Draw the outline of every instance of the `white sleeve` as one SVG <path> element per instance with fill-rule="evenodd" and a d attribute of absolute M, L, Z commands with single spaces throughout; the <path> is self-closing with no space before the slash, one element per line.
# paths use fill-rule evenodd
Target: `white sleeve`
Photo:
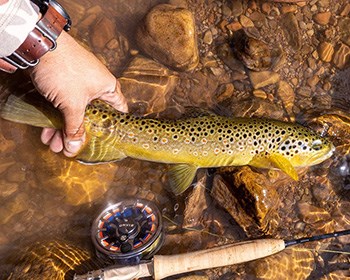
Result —
<path fill-rule="evenodd" d="M 0 2 L 0 11 L 0 57 L 8 56 L 14 52 L 24 41 L 30 32 L 34 29 L 35 25 L 38 20 L 38 11 L 37 7 L 28 0 L 6 0 Z"/>

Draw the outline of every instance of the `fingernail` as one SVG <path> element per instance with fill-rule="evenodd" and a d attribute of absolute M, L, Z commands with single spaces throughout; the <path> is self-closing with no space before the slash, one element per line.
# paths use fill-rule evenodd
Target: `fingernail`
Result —
<path fill-rule="evenodd" d="M 68 141 L 67 144 L 67 148 L 66 146 L 67 151 L 73 154 L 77 153 L 80 149 L 83 143 L 83 141 L 81 140 L 71 140 L 73 141 Z"/>

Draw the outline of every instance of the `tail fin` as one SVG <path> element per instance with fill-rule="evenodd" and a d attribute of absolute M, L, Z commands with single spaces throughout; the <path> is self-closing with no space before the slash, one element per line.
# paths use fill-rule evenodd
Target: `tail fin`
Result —
<path fill-rule="evenodd" d="M 5 119 L 11 121 L 30 125 L 40 127 L 48 127 L 60 129 L 63 127 L 63 119 L 61 113 L 55 108 L 49 102 L 44 99 L 38 94 L 34 97 L 29 94 L 20 97 L 15 95 L 10 95 L 7 100 L 2 106 L 0 112 L 0 116 Z"/>

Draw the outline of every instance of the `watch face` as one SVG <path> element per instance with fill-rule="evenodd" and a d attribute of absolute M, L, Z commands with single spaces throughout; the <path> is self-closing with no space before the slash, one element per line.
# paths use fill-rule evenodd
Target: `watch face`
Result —
<path fill-rule="evenodd" d="M 69 15 L 68 14 L 65 10 L 57 1 L 53 0 L 49 0 L 49 4 L 57 10 L 67 21 L 67 23 L 64 28 L 65 31 L 69 31 L 71 27 L 72 22 Z"/>
<path fill-rule="evenodd" d="M 50 5 L 58 12 L 67 20 L 67 22 L 64 28 L 65 31 L 69 31 L 71 27 L 72 22 L 69 15 L 68 14 L 65 10 L 57 1 L 53 0 L 31 0 L 31 2 L 32 2 L 38 6 L 40 10 L 43 14 L 47 11 L 48 5 Z"/>

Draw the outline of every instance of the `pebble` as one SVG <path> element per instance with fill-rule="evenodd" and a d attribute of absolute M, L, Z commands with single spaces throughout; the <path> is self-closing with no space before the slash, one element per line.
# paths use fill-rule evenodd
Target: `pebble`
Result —
<path fill-rule="evenodd" d="M 204 35 L 203 40 L 203 42 L 206 44 L 210 44 L 208 45 L 212 44 L 213 40 L 213 35 L 211 31 L 212 30 L 207 30 Z"/>
<path fill-rule="evenodd" d="M 296 78 L 292 78 L 291 81 L 294 86 L 297 86 L 299 82 L 300 81 Z"/>
<path fill-rule="evenodd" d="M 283 5 L 281 9 L 282 14 L 285 14 L 290 12 L 295 13 L 297 10 L 297 6 L 295 5 Z"/>
<path fill-rule="evenodd" d="M 346 4 L 346 5 L 340 14 L 340 16 L 348 16 L 350 12 L 350 3 Z"/>
<path fill-rule="evenodd" d="M 311 12 L 316 12 L 318 8 L 317 7 L 316 5 L 312 5 L 310 9 Z"/>
<path fill-rule="evenodd" d="M 322 88 L 326 91 L 328 91 L 332 88 L 332 84 L 330 82 L 326 82 L 324 83 Z"/>
<path fill-rule="evenodd" d="M 226 17 L 230 17 L 232 15 L 232 11 L 227 5 L 223 5 L 222 10 L 222 14 Z"/>
<path fill-rule="evenodd" d="M 258 89 L 264 87 L 268 85 L 274 84 L 278 82 L 280 78 L 279 74 L 274 72 L 268 71 L 263 71 L 257 72 L 253 71 L 249 71 L 249 77 L 254 89 Z"/>
<path fill-rule="evenodd" d="M 245 15 L 241 15 L 239 19 L 240 22 L 242 26 L 246 28 L 253 27 L 254 27 L 254 25 L 253 21 L 246 16 Z"/>
<path fill-rule="evenodd" d="M 260 89 L 257 89 L 253 91 L 253 95 L 258 98 L 265 99 L 267 99 L 267 93 L 264 91 Z"/>
<path fill-rule="evenodd" d="M 223 31 L 225 32 L 226 30 L 226 26 L 230 23 L 225 19 L 223 20 L 219 23 L 219 28 Z"/>
<path fill-rule="evenodd" d="M 318 49 L 318 54 L 321 60 L 325 62 L 330 62 L 332 59 L 334 52 L 334 48 L 331 43 L 327 42 L 323 42 L 319 44 Z"/>
<path fill-rule="evenodd" d="M 242 29 L 242 25 L 238 22 L 232 22 L 226 25 L 226 27 L 227 29 L 232 31 L 233 32 L 237 31 L 238 30 Z"/>
<path fill-rule="evenodd" d="M 310 57 L 307 59 L 309 67 L 313 70 L 316 70 L 317 68 L 316 60 L 314 58 Z"/>
<path fill-rule="evenodd" d="M 313 89 L 315 89 L 315 87 L 318 83 L 320 79 L 319 78 L 317 75 L 315 75 L 313 76 L 308 79 L 307 80 L 307 84 Z"/>
<path fill-rule="evenodd" d="M 243 12 L 243 8 L 242 1 L 230 1 L 228 2 L 232 11 L 232 16 L 235 17 L 236 17 L 242 14 Z"/>
<path fill-rule="evenodd" d="M 340 46 L 338 46 L 334 54 L 333 61 L 334 65 L 340 69 L 343 69 L 349 65 L 350 61 L 350 47 L 342 43 L 340 43 Z"/>
<path fill-rule="evenodd" d="M 264 2 L 261 7 L 262 11 L 268 15 L 270 14 L 272 7 L 271 9 L 271 4 L 269 3 Z"/>
<path fill-rule="evenodd" d="M 313 20 L 317 23 L 321 25 L 327 25 L 329 23 L 331 16 L 331 12 L 324 12 L 316 14 L 313 16 Z"/>

